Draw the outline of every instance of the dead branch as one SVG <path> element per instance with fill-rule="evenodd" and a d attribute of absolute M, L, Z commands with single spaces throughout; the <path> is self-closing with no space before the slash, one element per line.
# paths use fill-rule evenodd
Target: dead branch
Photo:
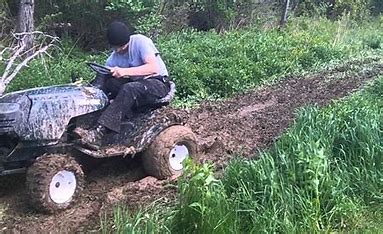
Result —
<path fill-rule="evenodd" d="M 34 31 L 32 32 L 26 32 L 14 33 L 12 34 L 14 38 L 18 39 L 22 39 L 21 38 L 27 35 L 32 35 L 30 34 L 36 35 L 40 35 L 44 37 L 45 38 L 55 39 L 53 40 L 57 41 L 58 39 L 59 38 L 45 33 L 41 31 Z"/>
<path fill-rule="evenodd" d="M 8 50 L 10 49 L 7 47 L 3 49 L 2 50 L 0 53 L 0 63 L 3 59 L 3 54 Z"/>
<path fill-rule="evenodd" d="M 54 46 L 58 39 L 58 38 L 44 33 L 39 31 L 29 32 L 17 33 L 13 34 L 15 39 L 15 43 L 9 47 L 3 49 L 0 53 L 0 61 L 4 60 L 3 55 L 6 51 L 10 51 L 9 59 L 6 60 L 7 64 L 3 73 L 0 79 L 0 97 L 4 92 L 6 87 L 15 77 L 20 71 L 24 67 L 32 60 L 39 55 L 45 54 L 49 56 L 47 51 L 50 47 Z M 30 34 L 39 35 L 42 39 L 40 43 L 25 51 L 26 45 L 26 37 L 32 35 Z"/>
<path fill-rule="evenodd" d="M 22 44 L 22 45 L 18 47 L 9 60 L 9 62 L 8 62 L 4 72 L 1 78 L 3 80 L 5 80 L 9 73 L 11 68 L 12 68 L 13 65 L 16 58 L 18 58 L 20 54 L 24 49 L 26 45 L 24 44 Z"/>
<path fill-rule="evenodd" d="M 3 81 L 5 85 L 8 85 L 10 81 L 14 78 L 21 69 L 22 68 L 27 65 L 28 62 L 38 55 L 44 53 L 48 50 L 48 48 L 52 46 L 52 44 L 48 45 L 47 45 L 40 49 L 36 51 L 31 55 L 26 58 L 26 59 L 16 66 L 17 67 L 13 70 L 12 74 L 7 77 L 3 78 Z"/>

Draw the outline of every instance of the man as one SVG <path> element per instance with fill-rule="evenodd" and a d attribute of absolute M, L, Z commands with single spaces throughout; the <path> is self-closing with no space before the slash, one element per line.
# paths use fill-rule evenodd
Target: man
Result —
<path fill-rule="evenodd" d="M 113 22 L 108 26 L 107 33 L 107 37 L 109 44 L 113 47 L 113 52 L 107 60 L 106 65 L 111 68 L 113 78 L 106 78 L 104 86 L 104 91 L 114 100 L 106 109 L 98 120 L 98 125 L 95 129 L 89 130 L 85 130 L 78 128 L 74 131 L 82 138 L 83 143 L 93 149 L 99 149 L 101 138 L 106 132 L 111 131 L 117 133 L 120 131 L 121 119 L 133 117 L 132 116 L 136 107 L 149 105 L 153 103 L 157 100 L 167 95 L 169 91 L 168 71 L 156 48 L 151 39 L 141 34 L 133 34 L 125 24 L 121 22 Z"/>

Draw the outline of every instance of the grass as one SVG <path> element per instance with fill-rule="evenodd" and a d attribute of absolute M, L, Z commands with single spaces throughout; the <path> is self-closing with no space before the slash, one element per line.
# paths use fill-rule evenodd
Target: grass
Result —
<path fill-rule="evenodd" d="M 364 90 L 346 99 L 338 101 L 323 109 L 314 106 L 305 108 L 299 111 L 295 124 L 277 141 L 272 149 L 261 152 L 260 160 L 247 160 L 239 158 L 231 162 L 224 172 L 222 178 L 216 179 L 210 166 L 187 165 L 186 172 L 179 183 L 180 199 L 176 207 L 171 212 L 163 213 L 164 227 L 151 231 L 162 232 L 165 226 L 170 233 L 263 233 L 277 232 L 281 233 L 354 232 L 375 232 L 381 230 L 381 220 L 383 213 L 382 199 L 383 177 L 383 90 L 383 76 Z"/>
<path fill-rule="evenodd" d="M 299 111 L 295 125 L 280 138 L 272 149 L 261 153 L 260 159 L 251 161 L 240 159 L 231 162 L 226 169 L 222 178 L 215 178 L 212 169 L 209 165 L 198 166 L 189 164 L 179 184 L 180 198 L 175 206 L 168 209 L 155 205 L 135 212 L 122 207 L 115 209 L 112 222 L 108 220 L 103 222 L 102 232 L 132 233 L 175 232 L 187 233 L 296 232 L 373 232 L 381 228 L 382 206 L 382 182 L 383 130 L 382 125 L 383 77 L 366 90 L 323 109 L 312 106 Z M 368 22 L 358 25 L 346 18 L 333 22 L 321 19 L 316 21 L 300 18 L 290 22 L 285 31 L 272 30 L 260 32 L 258 28 L 229 32 L 221 36 L 213 32 L 201 33 L 184 31 L 162 39 L 158 43 L 178 88 L 177 105 L 185 105 L 209 98 L 226 97 L 276 79 L 293 72 L 306 72 L 340 60 L 369 55 L 382 55 L 383 34 L 380 22 Z M 104 61 L 107 55 L 93 55 L 85 54 L 69 44 L 63 46 L 61 51 L 55 52 L 53 58 L 35 61 L 15 79 L 7 91 L 39 86 L 69 82 L 72 69 L 88 80 L 92 78 L 92 73 L 83 66 L 85 61 Z"/>
<path fill-rule="evenodd" d="M 207 165 L 200 166 L 188 165 L 185 174 L 179 182 L 180 198 L 176 206 L 170 211 L 159 213 L 159 210 L 148 215 L 156 220 L 160 219 L 162 225 L 151 231 L 157 233 L 261 233 L 278 232 L 282 233 L 331 232 L 379 232 L 383 213 L 382 198 L 383 114 L 382 110 L 383 98 L 383 76 L 372 85 L 349 98 L 339 101 L 323 109 L 313 106 L 300 110 L 297 114 L 296 124 L 280 137 L 271 150 L 261 152 L 258 160 L 237 159 L 230 162 L 221 178 L 214 177 L 212 168 Z M 354 56 L 381 55 L 381 45 L 382 33 L 375 30 L 381 25 L 375 22 L 371 24 L 355 25 L 346 18 L 335 23 L 325 20 L 310 22 L 305 19 L 298 19 L 284 32 L 293 37 L 300 38 L 296 47 L 281 46 L 273 52 L 265 48 L 266 56 L 270 52 L 275 57 L 283 58 L 283 54 L 292 53 L 298 56 L 288 57 L 297 60 L 288 61 L 286 67 L 270 74 L 268 82 L 287 72 L 305 72 L 318 69 L 324 64 L 333 63 L 334 56 L 317 62 L 317 57 L 326 58 L 327 49 L 334 49 L 331 54 L 343 59 Z M 271 43 L 268 34 L 275 35 L 279 44 L 294 43 L 284 41 L 277 32 L 273 31 L 256 39 Z M 148 233 L 145 222 L 141 224 L 139 233 Z M 305 46 L 315 49 L 316 55 L 305 52 Z M 278 65 L 280 61 L 271 59 Z M 269 68 L 260 71 L 267 73 Z M 209 46 L 203 47 L 207 50 Z"/>
<path fill-rule="evenodd" d="M 236 31 L 229 31 L 223 34 L 219 34 L 215 32 L 197 32 L 188 30 L 161 37 L 156 42 L 169 69 L 171 76 L 177 85 L 177 93 L 174 103 L 179 106 L 189 106 L 203 100 L 229 97 L 237 93 L 268 83 L 292 73 L 301 73 L 320 69 L 329 64 L 357 57 L 363 57 L 373 55 L 382 56 L 381 46 L 383 39 L 383 33 L 380 29 L 381 22 L 375 21 L 356 24 L 347 17 L 335 22 L 323 19 L 314 20 L 307 18 L 300 18 L 292 19 L 283 31 L 275 29 L 264 30 L 256 26 Z M 76 73 L 86 81 L 92 80 L 94 73 L 86 66 L 85 61 L 91 61 L 103 63 L 109 52 L 91 54 L 82 52 L 70 40 L 63 40 L 59 50 L 52 52 L 52 57 L 33 61 L 27 69 L 23 70 L 7 89 L 7 92 L 32 87 L 66 83 L 69 83 L 72 73 Z"/>

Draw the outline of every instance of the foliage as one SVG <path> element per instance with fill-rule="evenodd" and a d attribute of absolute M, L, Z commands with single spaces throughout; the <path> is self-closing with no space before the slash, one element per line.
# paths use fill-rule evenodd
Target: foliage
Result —
<path fill-rule="evenodd" d="M 282 233 L 357 232 L 376 232 L 381 229 L 382 208 L 383 144 L 383 95 L 383 76 L 376 82 L 354 96 L 334 103 L 326 108 L 308 107 L 299 111 L 296 122 L 275 144 L 272 149 L 262 152 L 258 160 L 235 159 L 225 170 L 222 179 L 215 179 L 209 166 L 187 166 L 186 173 L 179 184 L 180 198 L 176 207 L 164 213 L 163 222 L 170 232 L 195 233 Z M 164 230 L 164 226 L 160 227 L 153 232 L 160 232 Z"/>
<path fill-rule="evenodd" d="M 378 102 L 374 93 L 366 91 L 351 98 L 343 103 L 338 103 L 322 110 L 315 108 L 307 108 L 301 111 L 295 125 L 283 136 L 277 142 L 274 149 L 263 153 L 258 161 L 247 161 L 241 160 L 233 162 L 226 171 L 223 182 L 229 194 L 235 198 L 237 209 L 250 209 L 256 207 L 254 212 L 245 213 L 238 219 L 243 221 L 243 228 L 247 228 L 250 222 L 255 227 L 268 232 L 304 232 L 308 230 L 312 232 L 325 232 L 369 229 L 370 223 L 376 223 L 381 215 L 381 177 L 383 172 L 382 168 L 383 164 L 382 125 L 381 96 Z M 382 79 L 369 90 L 380 90 Z"/>
<path fill-rule="evenodd" d="M 4 47 L 3 43 L 1 42 L 8 40 L 9 40 L 9 35 L 8 37 L 7 32 L 11 31 L 11 28 L 14 27 L 12 20 L 9 16 L 9 8 L 7 2 L 4 0 L 0 0 L 0 26 L 1 24 L 0 31 L 0 49 Z"/>
<path fill-rule="evenodd" d="M 231 31 L 224 34 L 218 34 L 214 32 L 198 32 L 190 30 L 186 30 L 164 37 L 157 38 L 157 45 L 174 81 L 177 85 L 177 102 L 198 101 L 205 99 L 228 97 L 238 92 L 242 92 L 259 85 L 282 77 L 288 74 L 317 68 L 329 62 L 370 53 L 379 53 L 383 39 L 383 32 L 379 31 L 380 23 L 375 21 L 353 26 L 347 17 L 335 22 L 323 19 L 313 22 L 307 18 L 298 18 L 286 26 L 285 31 L 273 30 L 262 31 L 258 28 L 250 28 L 238 31 Z M 76 41 L 64 40 L 62 44 L 62 49 L 55 52 L 52 57 L 34 61 L 11 84 L 9 91 L 39 86 L 57 84 L 69 82 L 72 70 L 77 71 L 86 80 L 91 79 L 93 73 L 85 67 L 85 61 L 95 61 L 101 63 L 105 61 L 107 54 L 86 54 L 79 49 Z"/>
<path fill-rule="evenodd" d="M 363 19 L 368 17 L 372 14 L 377 15 L 383 12 L 383 6 L 380 0 L 324 0 L 326 1 L 318 0 L 304 0 L 300 2 L 298 9 L 298 14 L 315 15 L 323 16 L 327 16 L 331 18 L 339 18 L 348 13 L 353 19 Z"/>
<path fill-rule="evenodd" d="M 160 1 L 152 0 L 148 1 L 136 0 L 110 0 L 105 8 L 106 11 L 112 12 L 121 16 L 126 16 L 122 18 L 125 18 L 138 32 L 143 33 L 150 33 L 154 30 L 156 30 L 158 34 L 161 29 L 161 17 L 157 13 L 157 8 L 161 7 Z"/>
<path fill-rule="evenodd" d="M 177 210 L 172 218 L 170 229 L 172 233 L 218 233 L 229 232 L 236 233 L 235 213 L 230 209 L 226 194 L 220 181 L 215 179 L 211 165 L 207 164 L 200 166 L 188 161 L 185 167 L 185 173 L 179 181 L 180 198 L 178 204 L 175 209 Z M 212 206 L 216 209 L 211 209 Z"/>
<path fill-rule="evenodd" d="M 107 25 L 114 20 L 125 21 L 138 31 L 154 37 L 165 33 L 172 32 L 191 26 L 200 30 L 214 29 L 221 31 L 241 27 L 255 25 L 261 22 L 275 22 L 281 13 L 282 0 L 256 0 L 230 0 L 226 1 L 210 0 L 165 1 L 153 0 L 100 0 L 84 1 L 70 0 L 66 1 L 52 0 L 40 0 L 35 2 L 35 28 L 64 38 L 68 37 L 73 41 L 79 40 L 81 48 L 90 49 L 104 49 L 108 47 L 104 36 Z M 367 18 L 370 14 L 379 15 L 383 10 L 383 3 L 379 0 L 304 0 L 300 1 L 292 0 L 292 13 L 299 15 L 313 16 L 317 15 L 326 16 L 332 19 L 338 19 L 347 13 L 353 19 Z M 0 35 L 0 39 L 7 33 L 11 32 L 17 19 L 20 1 L 0 0 L 0 19 L 6 19 L 2 25 L 5 29 L 4 35 Z"/>
<path fill-rule="evenodd" d="M 105 40 L 105 29 L 109 23 L 115 20 L 119 20 L 124 21 L 133 28 L 137 28 L 141 32 L 147 33 L 160 26 L 160 18 L 155 16 L 156 10 L 161 1 L 154 0 L 150 1 L 138 0 L 101 0 L 83 1 L 71 0 L 67 1 L 55 0 L 42 0 L 40 1 L 35 1 L 35 25 L 37 29 L 52 34 L 59 36 L 62 38 L 68 37 L 75 41 L 79 40 L 81 47 L 86 49 L 97 48 L 107 48 L 107 44 Z M 3 0 L 8 2 L 10 11 L 6 15 L 11 19 L 17 19 L 18 7 L 18 1 Z"/>
<path fill-rule="evenodd" d="M 285 31 L 274 30 L 262 31 L 258 28 L 250 28 L 245 30 L 231 31 L 224 34 L 218 34 L 214 32 L 197 32 L 188 30 L 162 38 L 158 41 L 158 45 L 161 50 L 163 57 L 169 66 L 171 75 L 177 84 L 178 97 L 185 100 L 192 98 L 199 100 L 211 97 L 228 97 L 235 93 L 240 92 L 293 72 L 297 72 L 314 68 L 330 61 L 344 59 L 350 56 L 354 56 L 361 51 L 367 51 L 366 45 L 371 48 L 380 48 L 375 44 L 383 38 L 383 34 L 379 32 L 377 22 L 353 27 L 348 18 L 343 18 L 335 23 L 324 19 L 314 22 L 306 18 L 298 18 L 288 25 Z"/>

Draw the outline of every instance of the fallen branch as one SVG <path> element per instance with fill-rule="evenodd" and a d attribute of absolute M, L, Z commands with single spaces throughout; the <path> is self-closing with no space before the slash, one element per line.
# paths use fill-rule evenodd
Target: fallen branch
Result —
<path fill-rule="evenodd" d="M 27 66 L 29 62 L 39 55 L 45 54 L 49 56 L 47 51 L 50 47 L 54 46 L 56 41 L 58 41 L 58 38 L 44 33 L 39 31 L 31 32 L 17 33 L 13 34 L 16 42 L 13 46 L 7 47 L 3 49 L 0 53 L 0 61 L 4 60 L 3 55 L 6 51 L 11 51 L 9 58 L 5 61 L 8 61 L 4 71 L 0 79 L 0 97 L 4 93 L 6 86 L 13 80 L 23 67 Z M 26 37 L 32 35 L 32 34 L 36 35 L 43 36 L 42 42 L 38 45 L 36 45 L 29 49 L 25 51 L 26 45 L 25 41 Z M 48 37 L 51 40 L 47 43 L 45 42 Z M 17 64 L 16 61 L 21 61 Z"/>
<path fill-rule="evenodd" d="M 10 49 L 7 47 L 3 49 L 0 53 L 0 63 L 3 59 L 3 54 L 8 50 Z"/>
<path fill-rule="evenodd" d="M 12 74 L 7 77 L 3 78 L 3 81 L 5 85 L 8 85 L 10 81 L 14 78 L 21 69 L 22 67 L 26 66 L 27 63 L 35 57 L 40 54 L 45 53 L 46 53 L 47 49 L 53 45 L 48 45 L 36 51 L 31 55 L 24 60 L 24 61 L 17 65 L 17 66 L 12 73 Z"/>
<path fill-rule="evenodd" d="M 9 60 L 9 61 L 1 78 L 4 81 L 7 77 L 14 63 L 15 59 L 19 57 L 20 53 L 24 50 L 26 45 L 24 44 L 23 44 L 17 48 L 15 53 L 13 54 Z"/>

